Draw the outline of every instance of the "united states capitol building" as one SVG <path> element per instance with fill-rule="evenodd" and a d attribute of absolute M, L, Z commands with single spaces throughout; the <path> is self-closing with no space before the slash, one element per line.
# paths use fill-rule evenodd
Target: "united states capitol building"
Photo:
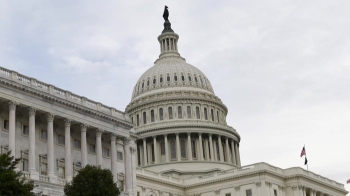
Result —
<path fill-rule="evenodd" d="M 121 195 L 146 196 L 346 196 L 344 185 L 322 176 L 298 167 L 284 169 L 264 163 L 258 163 L 241 166 L 240 145 L 241 138 L 237 130 L 225 123 L 228 109 L 216 94 L 208 78 L 196 67 L 190 64 L 180 55 L 178 45 L 179 35 L 172 30 L 170 22 L 166 19 L 164 29 L 158 37 L 160 48 L 160 55 L 153 65 L 141 76 L 134 87 L 131 101 L 123 111 L 102 104 L 68 91 L 5 68 L 0 67 L 0 138 L 1 154 L 11 150 L 12 155 L 23 160 L 17 168 L 23 171 L 25 177 L 34 181 L 36 186 L 34 192 L 46 195 L 64 195 L 63 188 L 65 183 L 69 182 L 79 170 L 88 164 L 100 166 L 111 170 L 114 176 L 114 180 L 122 191 Z"/>

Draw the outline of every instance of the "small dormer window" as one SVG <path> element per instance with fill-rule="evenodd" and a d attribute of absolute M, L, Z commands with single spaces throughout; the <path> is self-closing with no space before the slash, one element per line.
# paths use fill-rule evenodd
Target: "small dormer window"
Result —
<path fill-rule="evenodd" d="M 177 80 L 177 76 L 175 74 L 174 79 L 176 82 Z"/>
<path fill-rule="evenodd" d="M 170 76 L 168 74 L 167 79 L 167 81 L 170 82 Z"/>
<path fill-rule="evenodd" d="M 185 81 L 185 78 L 182 74 L 181 79 L 182 77 L 182 81 Z"/>
<path fill-rule="evenodd" d="M 156 78 L 153 79 L 153 84 L 156 84 Z"/>
<path fill-rule="evenodd" d="M 189 74 L 188 78 L 191 83 L 191 76 Z"/>
<path fill-rule="evenodd" d="M 144 88 L 144 81 L 142 84 L 142 88 Z"/>
<path fill-rule="evenodd" d="M 162 83 L 163 82 L 163 78 L 161 76 L 160 78 L 160 82 Z"/>
<path fill-rule="evenodd" d="M 195 77 L 195 81 L 197 84 L 198 81 L 196 75 Z"/>
<path fill-rule="evenodd" d="M 148 78 L 147 85 L 148 87 L 150 83 L 149 79 Z"/>

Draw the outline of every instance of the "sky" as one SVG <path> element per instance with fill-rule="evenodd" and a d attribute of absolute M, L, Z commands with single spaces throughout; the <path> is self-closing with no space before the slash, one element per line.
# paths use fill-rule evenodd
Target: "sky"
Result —
<path fill-rule="evenodd" d="M 202 0 L 180 1 L 161 0 L 145 1 L 117 1 L 113 0 L 97 1 L 82 0 L 72 1 L 67 0 L 57 1 L 3 1 L 0 5 L 0 66 L 34 78 L 123 111 L 130 101 L 133 88 L 141 74 L 152 66 L 160 53 L 160 48 L 157 38 L 163 29 L 163 13 L 164 5 L 168 6 L 173 30 L 180 36 L 178 46 L 180 54 L 189 63 L 197 67 L 209 78 L 216 94 L 228 108 L 227 123 L 238 131 L 241 137 L 240 150 L 242 164 L 247 165 L 259 162 L 265 162 L 281 168 L 296 167 L 306 168 L 300 153 L 305 144 L 309 165 L 309 170 L 344 184 L 350 177 L 350 49 L 350 1 L 306 0 L 254 0 L 216 1 Z M 344 185 L 350 191 L 350 185 Z"/>

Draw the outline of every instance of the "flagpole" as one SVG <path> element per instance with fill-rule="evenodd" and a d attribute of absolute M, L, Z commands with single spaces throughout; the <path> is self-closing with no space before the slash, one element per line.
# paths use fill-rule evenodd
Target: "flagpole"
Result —
<path fill-rule="evenodd" d="M 307 171 L 308 169 L 308 162 L 306 163 L 307 167 Z M 305 159 L 307 160 L 306 153 L 305 155 Z M 304 145 L 304 150 L 305 148 L 305 143 Z"/>

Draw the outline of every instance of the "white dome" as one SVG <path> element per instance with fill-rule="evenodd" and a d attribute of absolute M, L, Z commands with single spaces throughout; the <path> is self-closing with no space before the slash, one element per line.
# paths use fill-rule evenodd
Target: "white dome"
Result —
<path fill-rule="evenodd" d="M 165 91 L 182 90 L 192 90 L 206 92 L 211 94 L 215 94 L 210 83 L 206 76 L 197 68 L 185 62 L 185 60 L 181 57 L 172 56 L 170 57 L 163 57 L 157 60 L 154 65 L 143 74 L 139 79 L 134 88 L 132 99 L 133 100 L 142 96 Z"/>

